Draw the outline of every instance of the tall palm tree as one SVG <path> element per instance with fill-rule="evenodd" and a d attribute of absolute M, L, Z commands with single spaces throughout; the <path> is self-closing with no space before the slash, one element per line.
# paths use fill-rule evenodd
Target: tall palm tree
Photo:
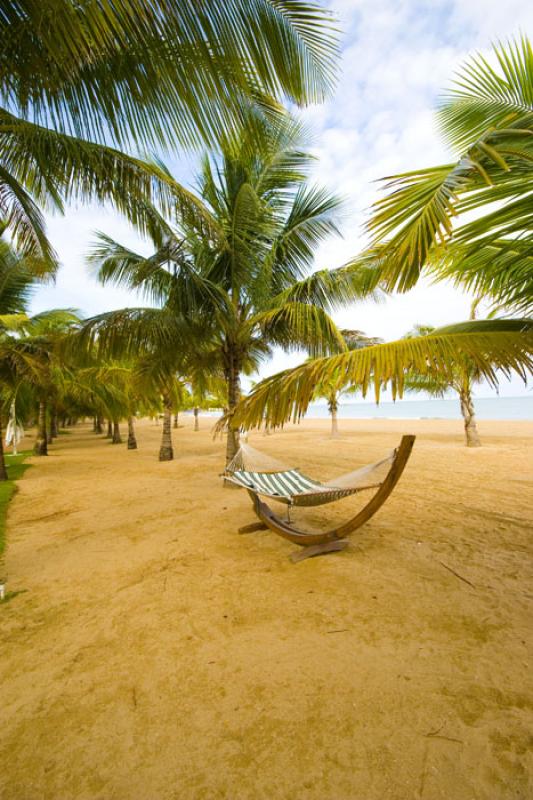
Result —
<path fill-rule="evenodd" d="M 258 116 L 279 112 L 279 101 L 289 100 L 301 105 L 321 101 L 329 92 L 334 81 L 338 49 L 331 15 L 314 2 L 296 3 L 292 0 L 200 0 L 194 3 L 171 0 L 121 0 L 81 3 L 71 0 L 36 3 L 31 0 L 0 0 L 0 223 L 8 225 L 21 250 L 52 258 L 52 249 L 46 237 L 41 209 L 62 209 L 64 200 L 109 200 L 145 232 L 157 225 L 149 205 L 157 201 L 166 212 L 179 198 L 182 212 L 186 211 L 192 196 L 156 166 L 123 154 L 118 147 L 139 152 L 157 147 L 213 145 L 222 131 L 232 131 L 252 106 Z"/>
<path fill-rule="evenodd" d="M 451 163 L 385 178 L 387 194 L 376 203 L 369 227 L 382 260 L 383 272 L 389 286 L 407 290 L 415 284 L 422 269 L 430 269 L 439 277 L 451 277 L 459 284 L 522 313 L 529 313 L 533 307 L 533 49 L 529 39 L 525 36 L 518 40 L 494 47 L 491 60 L 479 54 L 468 61 L 457 76 L 454 87 L 443 99 L 439 113 L 440 127 L 456 155 Z"/>
<path fill-rule="evenodd" d="M 233 459 L 239 442 L 238 428 L 230 419 L 240 397 L 241 374 L 254 370 L 276 345 L 286 349 L 305 347 L 314 355 L 345 349 L 344 341 L 326 310 L 359 296 L 372 293 L 375 282 L 374 270 L 338 271 L 334 278 L 325 270 L 306 278 L 317 244 L 337 230 L 339 200 L 322 189 L 307 185 L 306 178 L 312 159 L 302 150 L 303 134 L 301 126 L 289 117 L 265 129 L 261 148 L 257 147 L 252 131 L 246 127 L 235 140 L 226 140 L 220 159 L 205 158 L 199 180 L 201 202 L 212 233 L 209 237 L 199 235 L 197 228 L 182 224 L 150 258 L 142 257 L 102 234 L 90 258 L 103 284 L 110 282 L 141 291 L 161 304 L 160 309 L 135 309 L 108 313 L 86 323 L 101 347 L 121 343 L 138 348 L 152 333 L 165 350 L 183 347 L 190 352 L 197 343 L 201 351 L 195 358 L 207 361 L 214 372 L 224 374 L 227 390 L 228 427 L 226 461 Z"/>

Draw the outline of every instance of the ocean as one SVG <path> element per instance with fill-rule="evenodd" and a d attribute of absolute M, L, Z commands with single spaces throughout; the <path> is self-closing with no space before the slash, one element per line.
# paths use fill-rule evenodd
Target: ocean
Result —
<path fill-rule="evenodd" d="M 339 418 L 352 419 L 461 419 L 459 400 L 451 397 L 450 399 L 403 400 L 381 402 L 377 405 L 369 402 L 340 402 L 338 414 Z M 481 420 L 526 420 L 533 421 L 533 397 L 474 398 L 474 403 L 477 418 Z M 329 418 L 328 406 L 323 403 L 312 403 L 306 415 L 307 418 Z"/>

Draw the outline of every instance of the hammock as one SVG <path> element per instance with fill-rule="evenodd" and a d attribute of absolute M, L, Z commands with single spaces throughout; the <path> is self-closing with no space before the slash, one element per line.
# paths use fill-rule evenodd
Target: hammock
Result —
<path fill-rule="evenodd" d="M 259 522 L 239 528 L 239 533 L 251 533 L 258 530 L 269 528 L 282 537 L 305 547 L 302 552 L 290 555 L 293 562 L 317 555 L 342 549 L 349 543 L 343 537 L 357 529 L 372 517 L 390 495 L 403 472 L 411 453 L 415 438 L 411 435 L 404 435 L 399 446 L 386 458 L 348 473 L 328 482 L 320 482 L 308 477 L 297 468 L 289 468 L 280 462 L 255 450 L 243 442 L 237 454 L 227 467 L 223 476 L 226 480 L 246 489 L 251 497 Z M 314 506 L 326 504 L 367 489 L 377 490 L 365 506 L 346 522 L 326 531 L 306 530 L 296 527 L 289 518 L 285 520 L 276 515 L 260 497 L 265 497 L 286 504 L 288 514 L 293 506 Z"/>
<path fill-rule="evenodd" d="M 340 476 L 332 481 L 321 483 L 303 474 L 299 469 L 291 468 L 251 447 L 246 443 L 242 443 L 238 452 L 226 469 L 225 478 L 239 486 L 262 496 L 266 496 L 276 501 L 289 505 L 308 507 L 330 503 L 364 490 L 379 487 L 385 478 L 395 457 L 395 450 L 385 459 Z"/>

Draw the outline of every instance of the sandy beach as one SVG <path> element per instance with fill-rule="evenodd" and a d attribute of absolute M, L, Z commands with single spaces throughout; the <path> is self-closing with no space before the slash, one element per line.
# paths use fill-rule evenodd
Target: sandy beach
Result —
<path fill-rule="evenodd" d="M 144 420 L 138 427 L 139 450 L 130 452 L 95 435 L 88 425 L 71 428 L 26 474 L 9 509 L 6 553 L 0 572 L 18 595 L 0 607 L 0 797 L 4 800 L 356 800 L 527 800 L 533 796 L 533 684 L 531 535 L 533 524 L 533 422 L 481 422 L 482 449 L 464 448 L 460 421 L 340 421 L 341 438 L 331 440 L 328 421 L 314 420 L 269 436 L 251 434 L 250 444 L 319 478 L 330 478 L 385 455 L 406 432 L 418 435 L 413 456 L 395 492 L 375 517 L 353 536 L 348 550 L 292 565 L 287 557 L 296 547 L 267 531 L 239 537 L 237 528 L 255 520 L 246 492 L 221 488 L 224 443 L 211 437 L 212 420 L 202 419 L 199 433 L 186 416 L 174 435 L 175 461 L 159 464 L 157 456 L 161 427 Z M 309 517 L 309 523 L 346 516 L 362 500 L 352 498 Z"/>

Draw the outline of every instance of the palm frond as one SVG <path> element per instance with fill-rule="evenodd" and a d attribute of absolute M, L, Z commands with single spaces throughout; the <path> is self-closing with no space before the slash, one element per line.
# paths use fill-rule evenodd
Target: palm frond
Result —
<path fill-rule="evenodd" d="M 492 299 L 495 306 L 507 309 L 519 314 L 530 314 L 533 310 L 533 238 L 529 236 L 524 238 L 506 239 L 492 239 L 487 243 L 474 247 L 454 244 L 439 254 L 439 258 L 434 267 L 437 278 L 451 278 L 458 287 L 464 288 L 478 296 Z"/>
<path fill-rule="evenodd" d="M 54 271 L 57 265 L 57 257 L 46 235 L 44 218 L 40 210 L 30 195 L 24 188 L 2 164 L 0 164 L 0 219 L 4 229 L 8 229 L 20 253 L 38 257 L 49 262 L 49 271 Z"/>
<path fill-rule="evenodd" d="M 442 99 L 439 114 L 441 129 L 452 146 L 459 151 L 466 150 L 490 128 L 508 128 L 512 125 L 531 128 L 533 112 L 533 49 L 526 35 L 505 44 L 499 44 L 493 47 L 494 67 L 481 53 L 468 60 L 461 68 L 450 91 Z"/>
<path fill-rule="evenodd" d="M 41 206 L 60 205 L 61 201 L 109 201 L 144 235 L 158 230 L 154 205 L 167 217 L 175 216 L 204 232 L 210 232 L 211 217 L 200 199 L 173 179 L 159 163 L 141 161 L 117 150 L 53 131 L 15 117 L 4 110 L 0 110 L 0 146 L 3 168 L 19 184 L 27 189 Z"/>
<path fill-rule="evenodd" d="M 164 358 L 166 353 L 175 354 L 176 359 L 191 351 L 194 332 L 194 326 L 165 308 L 128 308 L 109 312 L 84 320 L 78 335 L 71 338 L 70 343 L 72 348 L 81 355 L 81 351 L 106 359 L 136 358 L 145 355 L 153 357 Z"/>
<path fill-rule="evenodd" d="M 375 212 L 368 226 L 374 237 L 374 246 L 381 244 L 384 256 L 384 277 L 389 288 L 409 289 L 416 283 L 422 269 L 433 259 L 438 258 L 439 247 L 454 242 L 476 249 L 490 245 L 493 239 L 530 239 L 533 221 L 531 180 L 533 173 L 533 58 L 529 39 L 495 49 L 500 71 L 496 71 L 480 56 L 466 66 L 457 88 L 447 99 L 441 111 L 441 119 L 453 142 L 465 148 L 455 163 L 411 172 L 385 179 L 387 195 L 375 204 Z M 465 215 L 472 215 L 476 215 L 472 222 L 464 222 Z"/>
<path fill-rule="evenodd" d="M 309 187 L 301 185 L 292 202 L 289 215 L 271 245 L 269 254 L 265 260 L 265 269 L 268 275 L 272 274 L 272 265 L 276 262 L 276 275 L 280 290 L 288 284 L 303 278 L 311 266 L 317 247 L 323 240 L 332 235 L 340 235 L 339 224 L 340 218 L 339 211 L 342 205 L 342 200 L 321 187 Z"/>
<path fill-rule="evenodd" d="M 463 323 L 435 330 L 431 334 L 373 346 L 307 362 L 300 367 L 277 374 L 261 382 L 239 405 L 234 422 L 247 427 L 258 427 L 264 422 L 271 425 L 280 425 L 292 418 L 295 422 L 304 414 L 313 398 L 316 384 L 339 378 L 338 387 L 359 385 L 364 397 L 372 385 L 377 402 L 384 386 L 390 383 L 394 397 L 402 395 L 405 385 L 405 376 L 411 371 L 421 375 L 432 374 L 452 378 L 454 362 L 468 359 L 481 377 L 496 385 L 499 371 L 508 376 L 514 372 L 525 380 L 533 368 L 533 320 L 505 320 L 499 319 Z"/>
<path fill-rule="evenodd" d="M 382 279 L 381 269 L 374 258 L 367 259 L 364 254 L 345 266 L 330 270 L 326 269 L 317 271 L 308 277 L 296 282 L 274 298 L 273 304 L 282 304 L 286 302 L 296 302 L 312 304 L 331 312 L 354 301 L 368 299 L 378 303 L 386 296 L 379 284 Z"/>
<path fill-rule="evenodd" d="M 293 0 L 206 0 L 193 4 L 159 0 L 156 12 L 151 0 L 116 0 L 111 4 L 99 0 L 83 6 L 70 0 L 55 0 L 54 4 L 3 0 L 0 6 L 0 35 L 4 44 L 0 60 L 0 97 L 20 114 L 41 124 L 51 122 L 58 131 L 87 139 L 149 145 L 178 142 L 188 145 L 216 141 L 221 130 L 230 130 L 246 105 L 258 100 L 266 107 L 275 107 L 269 95 L 281 100 L 286 97 L 300 104 L 320 101 L 330 89 L 337 69 L 338 48 L 331 15 L 313 2 L 300 3 Z"/>
<path fill-rule="evenodd" d="M 341 334 L 333 321 L 326 312 L 317 307 L 303 303 L 287 302 L 283 306 L 255 314 L 248 322 L 250 329 L 259 327 L 266 340 L 287 350 L 296 349 L 305 349 L 315 356 L 327 353 L 336 352 L 345 349 L 345 343 Z"/>

